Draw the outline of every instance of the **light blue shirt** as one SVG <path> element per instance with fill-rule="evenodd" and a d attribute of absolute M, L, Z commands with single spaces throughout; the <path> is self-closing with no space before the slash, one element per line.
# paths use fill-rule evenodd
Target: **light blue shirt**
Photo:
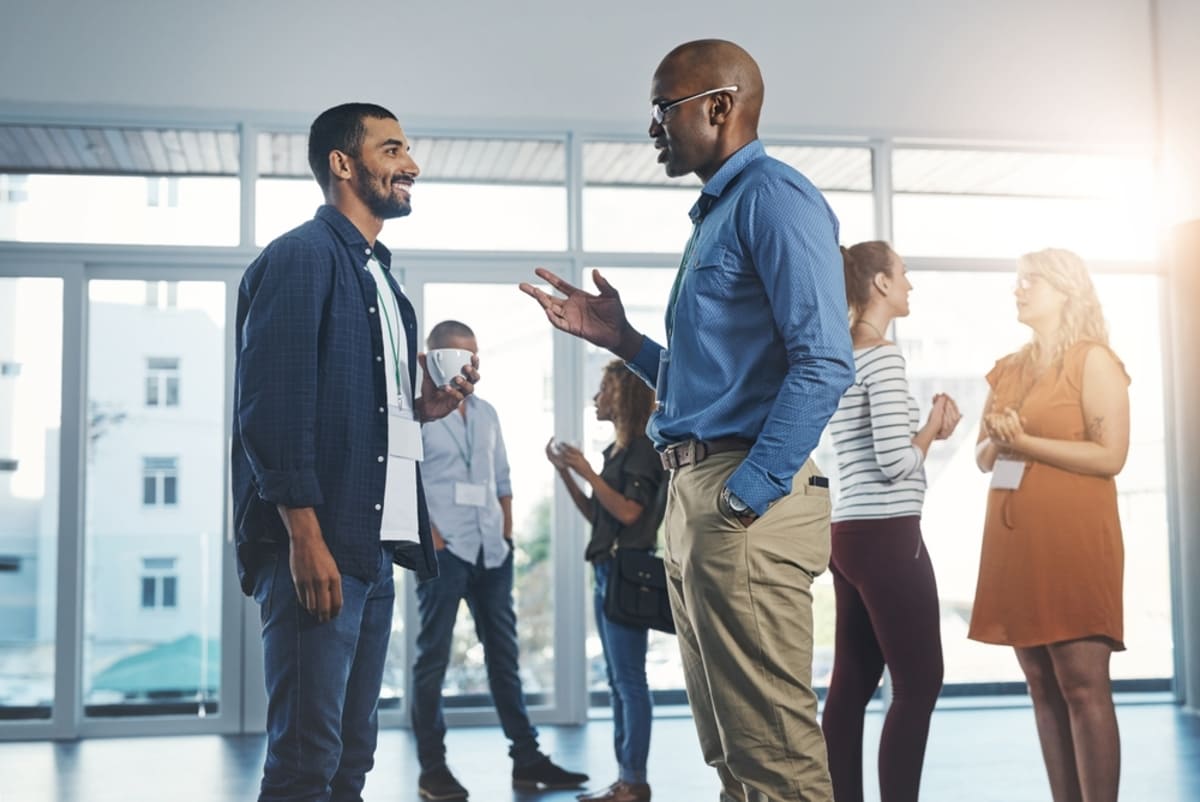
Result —
<path fill-rule="evenodd" d="M 503 536 L 503 514 L 498 498 L 512 495 L 509 464 L 497 414 L 492 405 L 475 395 L 466 398 L 467 410 L 466 419 L 457 411 L 422 427 L 424 458 L 422 472 L 431 521 L 446 542 L 447 549 L 462 560 L 475 564 L 482 550 L 485 568 L 495 568 L 502 564 L 512 550 Z M 456 503 L 456 492 L 460 498 L 465 491 L 458 488 L 459 484 L 482 486 L 482 507 Z"/>
<path fill-rule="evenodd" d="M 706 184 L 690 215 L 696 228 L 686 258 L 667 349 L 647 337 L 631 365 L 658 393 L 660 405 L 646 431 L 659 447 L 692 439 L 745 438 L 755 445 L 727 482 L 729 489 L 761 516 L 772 502 L 790 492 L 793 478 L 808 458 L 854 374 L 837 219 L 818 189 L 795 169 L 767 155 L 757 139 L 733 154 Z"/>

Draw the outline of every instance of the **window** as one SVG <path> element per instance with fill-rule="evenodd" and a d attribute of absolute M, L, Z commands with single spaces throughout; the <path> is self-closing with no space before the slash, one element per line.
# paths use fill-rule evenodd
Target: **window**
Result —
<path fill-rule="evenodd" d="M 16 377 L 20 375 L 21 371 L 21 365 L 19 362 L 7 361 L 2 361 L 0 364 L 0 376 Z"/>
<path fill-rule="evenodd" d="M 178 282 L 170 281 L 147 281 L 145 285 L 145 303 L 148 307 L 160 309 L 176 308 L 178 304 Z"/>
<path fill-rule="evenodd" d="M 29 198 L 28 185 L 28 176 L 16 174 L 0 175 L 0 203 L 17 204 L 28 202 Z"/>
<path fill-rule="evenodd" d="M 147 361 L 146 392 L 145 406 L 179 406 L 179 387 L 180 381 L 179 360 L 174 358 L 149 357 Z"/>
<path fill-rule="evenodd" d="M 148 207 L 179 208 L 179 179 L 175 177 L 152 177 L 146 179 L 147 199 L 146 204 Z"/>
<path fill-rule="evenodd" d="M 178 580 L 175 558 L 142 558 L 141 595 L 141 605 L 142 609 L 161 608 L 176 608 Z"/>
<path fill-rule="evenodd" d="M 394 249 L 506 250 L 531 251 L 566 250 L 567 242 L 566 147 L 562 140 L 455 138 L 412 138 L 410 152 L 422 171 L 413 193 L 413 215 L 386 223 L 379 239 Z M 310 218 L 323 199 L 307 163 L 307 138 L 306 134 L 264 133 L 259 136 L 259 176 L 256 192 L 256 242 L 261 245 Z"/>
<path fill-rule="evenodd" d="M 19 459 L 7 458 L 0 458 L 0 472 L 14 472 L 18 470 L 19 464 Z"/>
<path fill-rule="evenodd" d="M 893 153 L 893 214 L 895 247 L 904 256 L 1012 258 L 1026 252 L 1052 246 L 1072 249 L 1087 258 L 1144 260 L 1154 257 L 1156 245 L 1156 210 L 1153 201 L 1153 169 L 1150 159 L 1112 155 L 900 148 Z"/>
<path fill-rule="evenodd" d="M 692 228 L 688 214 L 700 191 L 700 181 L 694 177 L 666 178 L 651 141 L 632 142 L 592 142 L 584 144 L 583 243 L 587 251 L 681 253 Z M 840 240 L 850 243 L 874 237 L 874 213 L 871 150 L 859 147 L 826 147 L 767 144 L 768 154 L 800 170 L 820 189 L 840 221 Z"/>
<path fill-rule="evenodd" d="M 144 457 L 143 462 L 143 506 L 173 506 L 177 504 L 178 460 L 173 457 Z"/>

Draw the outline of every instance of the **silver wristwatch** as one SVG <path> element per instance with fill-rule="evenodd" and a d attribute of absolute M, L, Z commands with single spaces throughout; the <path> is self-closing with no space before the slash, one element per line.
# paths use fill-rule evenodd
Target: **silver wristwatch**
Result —
<path fill-rule="evenodd" d="M 743 501 L 737 496 L 727 487 L 724 487 L 721 495 L 724 502 L 734 514 L 740 516 L 746 514 L 750 509 L 748 504 Z"/>

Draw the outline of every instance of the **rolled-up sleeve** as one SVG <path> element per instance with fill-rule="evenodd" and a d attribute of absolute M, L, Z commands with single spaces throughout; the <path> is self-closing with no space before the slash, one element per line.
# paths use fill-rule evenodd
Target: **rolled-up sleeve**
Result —
<path fill-rule="evenodd" d="M 331 259 L 320 260 L 312 247 L 297 238 L 283 238 L 266 251 L 241 283 L 239 303 L 246 305 L 237 361 L 238 396 L 235 410 L 257 493 L 264 501 L 289 507 L 315 507 L 324 501 L 316 470 L 316 451 L 318 350 L 322 312 L 331 288 Z"/>

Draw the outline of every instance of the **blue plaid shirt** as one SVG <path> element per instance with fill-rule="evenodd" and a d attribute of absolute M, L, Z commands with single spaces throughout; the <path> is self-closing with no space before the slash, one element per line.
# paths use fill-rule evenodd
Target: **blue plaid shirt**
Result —
<path fill-rule="evenodd" d="M 847 322 L 842 259 L 838 246 L 838 221 L 819 191 L 795 169 L 767 155 L 757 139 L 732 155 L 703 187 L 702 195 L 690 212 L 695 228 L 687 250 L 667 349 L 647 337 L 630 366 L 657 389 L 661 405 L 649 423 L 647 432 L 659 447 L 692 439 L 745 438 L 755 444 L 726 485 L 761 516 L 769 504 L 790 492 L 792 480 L 817 444 L 822 431 L 854 377 L 852 348 Z"/>
<path fill-rule="evenodd" d="M 244 592 L 252 591 L 255 568 L 269 552 L 287 549 L 288 537 L 276 507 L 314 507 L 327 545 L 341 573 L 369 581 L 379 574 L 382 509 L 387 469 L 388 429 L 385 349 L 378 317 L 377 289 L 366 265 L 372 253 L 382 265 L 401 313 L 408 346 L 409 379 L 415 384 L 417 325 L 414 309 L 390 274 L 391 253 L 378 241 L 372 249 L 359 230 L 333 206 L 319 207 L 314 219 L 274 240 L 247 269 L 239 288 L 236 327 L 236 360 L 231 465 L 238 568 Z M 396 544 L 395 561 L 416 570 L 421 578 L 436 576 L 438 569 L 418 470 L 418 515 L 421 543 Z"/>

